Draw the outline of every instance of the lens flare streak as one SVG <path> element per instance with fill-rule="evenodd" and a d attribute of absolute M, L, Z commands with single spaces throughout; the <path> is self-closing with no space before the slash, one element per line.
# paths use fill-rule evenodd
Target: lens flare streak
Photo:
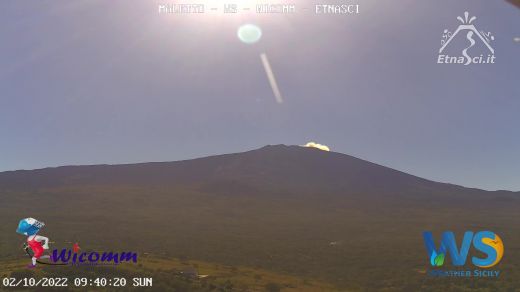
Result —
<path fill-rule="evenodd" d="M 277 103 L 281 104 L 282 102 L 283 104 L 283 99 L 280 91 L 276 81 L 275 77 L 268 59 L 266 54 L 262 53 L 260 56 L 263 65 L 268 79 L 274 95 Z"/>

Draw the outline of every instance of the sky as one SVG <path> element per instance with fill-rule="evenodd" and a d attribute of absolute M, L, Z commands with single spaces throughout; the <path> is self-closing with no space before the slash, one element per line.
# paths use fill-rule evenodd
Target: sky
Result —
<path fill-rule="evenodd" d="M 158 1 L 2 1 L 0 7 L 0 171 L 86 164 L 110 164 L 155 161 L 170 161 L 251 150 L 269 144 L 300 145 L 312 141 L 327 145 L 334 151 L 351 155 L 432 180 L 491 190 L 502 189 L 520 191 L 520 43 L 513 40 L 520 35 L 520 10 L 505 1 L 432 1 L 326 1 L 360 5 L 360 13 L 353 15 L 321 15 L 300 11 L 292 15 L 241 13 L 234 15 L 211 13 L 192 15 L 158 14 Z M 492 33 L 496 60 L 494 64 L 437 64 L 443 30 L 455 31 L 465 10 L 477 17 L 474 23 L 479 30 Z M 248 22 L 262 29 L 262 38 L 256 44 L 243 44 L 237 37 L 237 27 Z M 276 102 L 260 56 L 263 52 L 267 56 L 283 99 L 283 103 Z M 467 44 L 463 36 L 450 47 L 450 54 L 458 55 Z M 313 8 L 314 1 L 297 1 L 297 7 Z M 480 41 L 471 52 L 486 52 Z"/>

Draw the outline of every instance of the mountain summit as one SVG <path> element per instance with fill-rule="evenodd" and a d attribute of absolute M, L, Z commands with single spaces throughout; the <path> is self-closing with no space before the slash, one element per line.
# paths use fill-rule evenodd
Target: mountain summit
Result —
<path fill-rule="evenodd" d="M 415 193 L 419 195 L 452 192 L 471 192 L 486 193 L 484 191 L 431 181 L 344 154 L 324 151 L 315 148 L 280 145 L 269 145 L 258 149 L 240 153 L 227 154 L 173 162 L 159 162 L 112 165 L 67 166 L 34 170 L 11 171 L 0 173 L 0 189 L 28 189 L 71 186 L 125 185 L 130 186 L 202 186 L 218 185 L 220 190 L 227 183 L 260 190 L 274 189 L 295 192 L 318 192 L 340 194 L 391 194 L 395 195 Z"/>
<path fill-rule="evenodd" d="M 360 290 L 351 285 L 353 278 L 372 283 L 378 279 L 394 279 L 397 270 L 402 278 L 422 282 L 425 276 L 416 272 L 414 268 L 424 269 L 429 262 L 422 240 L 422 231 L 427 230 L 438 233 L 448 230 L 492 230 L 503 237 L 509 247 L 520 243 L 511 226 L 518 226 L 518 210 L 520 203 L 518 193 L 503 191 L 490 192 L 430 181 L 344 154 L 297 146 L 271 145 L 246 152 L 213 156 L 183 161 L 112 165 L 72 166 L 0 173 L 0 222 L 12 222 L 0 226 L 0 234 L 13 234 L 0 237 L 0 260 L 20 255 L 19 242 L 12 225 L 21 219 L 31 216 L 46 222 L 45 233 L 58 243 L 78 241 L 92 249 L 115 250 L 134 250 L 163 258 L 167 257 L 197 259 L 219 264 L 257 267 L 312 278 L 321 278 L 351 290 Z M 511 250 L 507 258 L 509 263 L 519 262 L 519 256 Z M 389 285 L 386 280 L 370 290 L 378 291 Z"/>

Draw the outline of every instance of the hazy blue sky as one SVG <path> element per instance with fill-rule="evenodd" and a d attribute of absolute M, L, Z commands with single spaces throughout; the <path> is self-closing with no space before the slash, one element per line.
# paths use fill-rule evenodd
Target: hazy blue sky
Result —
<path fill-rule="evenodd" d="M 311 140 L 328 145 L 335 151 L 349 154 L 430 179 L 489 189 L 520 190 L 520 42 L 513 42 L 514 37 L 520 37 L 520 10 L 504 1 L 359 1 L 361 14 L 348 16 L 317 16 L 310 13 L 258 16 L 253 14 L 185 16 L 158 14 L 157 4 L 149 1 L 112 1 L 1 1 L 0 10 L 0 170 L 28 169 L 59 165 L 166 161 L 247 150 L 269 144 L 302 144 Z M 493 33 L 496 65 L 436 65 L 443 29 L 455 30 L 459 23 L 455 18 L 465 12 L 477 16 L 476 27 Z M 255 45 L 242 44 L 236 37 L 236 29 L 242 23 L 255 23 L 263 29 L 263 39 Z M 281 105 L 275 102 L 259 57 L 264 51 L 268 56 L 285 100 Z M 299 5 L 311 7 L 311 1 L 297 1 Z"/>

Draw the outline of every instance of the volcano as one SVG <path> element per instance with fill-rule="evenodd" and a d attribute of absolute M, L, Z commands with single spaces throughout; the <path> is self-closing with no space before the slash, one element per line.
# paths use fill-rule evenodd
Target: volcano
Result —
<path fill-rule="evenodd" d="M 520 193 L 508 191 L 487 191 L 432 181 L 344 154 L 297 146 L 272 145 L 245 152 L 213 156 L 183 161 L 112 165 L 68 166 L 31 170 L 0 172 L 0 221 L 15 224 L 22 218 L 33 217 L 45 222 L 44 233 L 57 242 L 81 242 L 82 248 L 130 250 L 163 257 L 190 258 L 223 264 L 256 267 L 299 276 L 323 279 L 343 289 L 370 288 L 377 290 L 390 285 L 403 285 L 402 281 L 422 285 L 425 276 L 416 272 L 429 266 L 429 259 L 422 241 L 422 231 L 429 230 L 436 234 L 445 231 L 492 230 L 501 236 L 506 247 L 503 265 L 512 272 L 520 261 L 520 253 L 507 247 L 520 244 L 520 236 L 513 231 L 520 226 L 520 218 L 517 212 L 520 206 Z M 16 251 L 18 236 L 8 223 L 0 226 L 0 234 L 11 234 L 0 238 L 0 260 L 12 258 Z"/>

